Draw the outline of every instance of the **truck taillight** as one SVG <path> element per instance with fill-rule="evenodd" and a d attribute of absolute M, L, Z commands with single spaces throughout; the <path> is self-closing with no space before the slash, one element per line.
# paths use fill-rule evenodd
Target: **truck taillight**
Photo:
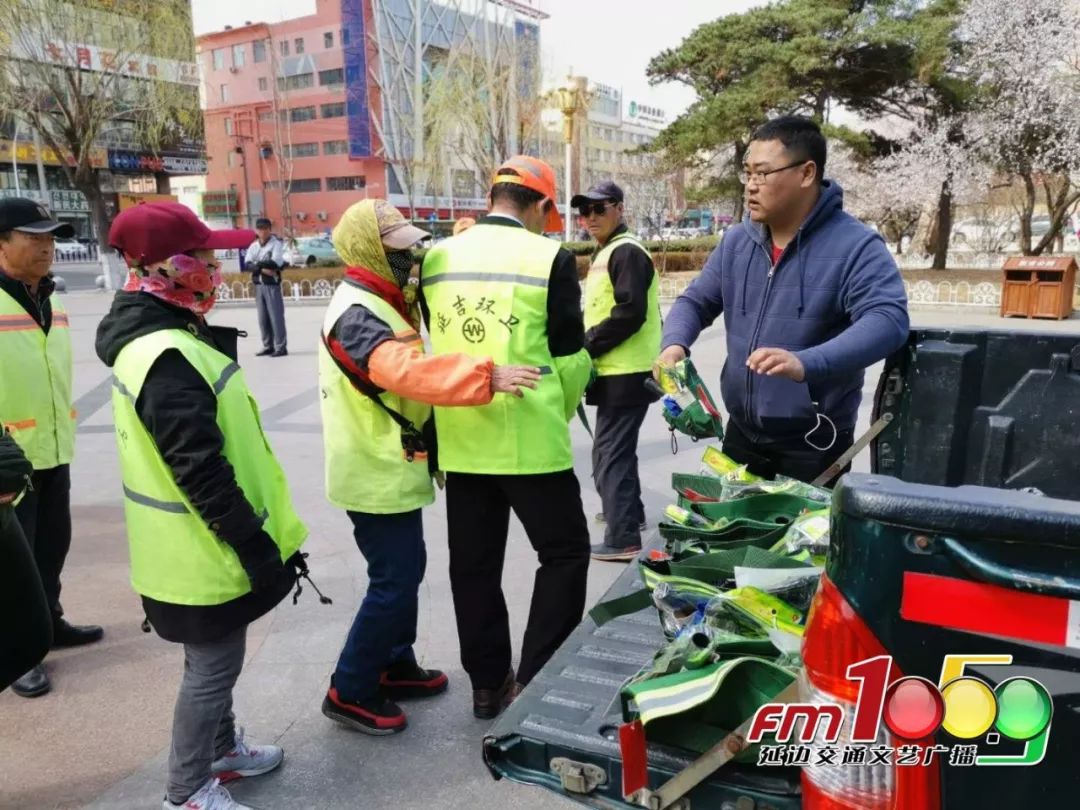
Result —
<path fill-rule="evenodd" d="M 851 727 L 859 694 L 860 681 L 847 679 L 848 666 L 889 653 L 827 576 L 823 577 L 811 608 L 803 644 L 803 667 L 799 679 L 800 701 L 811 703 L 836 703 L 844 708 L 845 718 L 836 747 L 840 752 L 835 765 L 809 765 L 802 770 L 803 810 L 938 810 L 940 806 L 940 772 L 937 758 L 930 765 L 900 766 L 893 764 L 869 764 L 869 760 L 843 763 L 845 747 L 859 748 L 851 743 Z M 903 742 L 894 740 L 882 724 L 874 742 L 867 745 L 898 747 Z M 893 661 L 890 682 L 904 676 Z M 815 749 L 810 763 L 818 761 Z M 932 739 L 922 743 L 933 746 Z"/>

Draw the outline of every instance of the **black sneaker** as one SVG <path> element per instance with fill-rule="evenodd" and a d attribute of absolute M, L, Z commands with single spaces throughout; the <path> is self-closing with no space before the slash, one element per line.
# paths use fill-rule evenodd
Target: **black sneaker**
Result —
<path fill-rule="evenodd" d="M 322 704 L 322 713 L 327 717 L 353 729 L 370 735 L 383 736 L 397 733 L 405 729 L 407 724 L 405 714 L 397 705 L 381 696 L 367 701 L 351 702 L 343 700 L 338 694 L 336 687 L 331 686 Z"/>
<path fill-rule="evenodd" d="M 603 513 L 601 512 L 594 515 L 595 522 L 602 524 L 606 524 L 606 519 Z M 644 521 L 639 524 L 639 531 L 644 532 L 648 529 L 648 525 L 647 521 Z"/>
<path fill-rule="evenodd" d="M 635 559 L 642 549 L 640 544 L 629 546 L 615 547 L 603 543 L 599 544 L 595 544 L 591 546 L 591 555 L 593 559 L 600 561 L 631 561 Z"/>
<path fill-rule="evenodd" d="M 273 351 L 270 356 L 273 357 L 283 357 L 288 355 L 287 349 L 283 348 L 278 350 Z"/>
<path fill-rule="evenodd" d="M 256 353 L 256 356 L 268 356 L 272 355 L 274 350 L 271 348 L 265 348 Z"/>
<path fill-rule="evenodd" d="M 380 693 L 389 699 L 396 700 L 420 699 L 439 695 L 448 689 L 448 678 L 442 671 L 421 668 L 415 661 L 393 664 L 380 677 Z"/>

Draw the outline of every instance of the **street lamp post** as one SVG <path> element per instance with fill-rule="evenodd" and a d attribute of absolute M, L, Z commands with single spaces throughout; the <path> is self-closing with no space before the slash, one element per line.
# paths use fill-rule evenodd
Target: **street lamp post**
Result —
<path fill-rule="evenodd" d="M 568 76 L 566 86 L 555 89 L 551 97 L 563 114 L 563 134 L 565 150 L 565 232 L 564 237 L 565 241 L 571 241 L 572 219 L 570 202 L 572 198 L 572 162 L 575 133 L 575 117 L 588 106 L 590 95 L 585 86 L 585 78 Z"/>

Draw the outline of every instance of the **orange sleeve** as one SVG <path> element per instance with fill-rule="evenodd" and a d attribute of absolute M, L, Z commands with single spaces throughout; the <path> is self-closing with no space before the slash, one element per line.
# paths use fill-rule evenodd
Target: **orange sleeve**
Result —
<path fill-rule="evenodd" d="M 429 356 L 406 344 L 391 339 L 377 346 L 368 359 L 368 371 L 371 381 L 377 386 L 405 398 L 438 406 L 472 406 L 488 404 L 492 398 L 491 382 L 494 363 L 490 358 L 473 358 L 461 353 Z"/>

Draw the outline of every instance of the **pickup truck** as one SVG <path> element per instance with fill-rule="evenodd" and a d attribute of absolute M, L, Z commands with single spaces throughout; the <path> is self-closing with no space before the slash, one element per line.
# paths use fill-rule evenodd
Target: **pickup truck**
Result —
<path fill-rule="evenodd" d="M 871 474 L 845 475 L 834 493 L 829 558 L 805 631 L 799 700 L 854 706 L 857 685 L 846 677 L 848 666 L 876 656 L 892 656 L 890 681 L 913 674 L 939 686 L 946 656 L 987 656 L 964 669 L 994 688 L 1019 675 L 1039 681 L 1051 697 L 1053 713 L 1042 762 L 1021 766 L 951 764 L 943 754 L 925 768 L 887 764 L 800 768 L 728 762 L 670 806 L 685 810 L 791 810 L 795 808 L 894 808 L 901 810 L 1080 807 L 1080 771 L 1073 759 L 1080 736 L 1080 336 L 999 331 L 914 329 L 906 346 L 887 361 L 875 397 L 873 418 L 891 420 L 871 446 Z M 484 739 L 483 758 L 495 777 L 537 785 L 587 805 L 604 808 L 631 807 L 622 794 L 619 687 L 649 661 L 664 639 L 654 610 L 644 610 L 597 626 L 587 617 Z M 695 754 L 649 743 L 647 781 L 653 791 L 689 765 Z M 994 733 L 976 739 L 979 756 L 1020 757 L 1029 745 Z M 623 596 L 641 587 L 633 564 L 614 583 L 604 600 Z M 940 729 L 925 744 L 960 742 Z"/>

